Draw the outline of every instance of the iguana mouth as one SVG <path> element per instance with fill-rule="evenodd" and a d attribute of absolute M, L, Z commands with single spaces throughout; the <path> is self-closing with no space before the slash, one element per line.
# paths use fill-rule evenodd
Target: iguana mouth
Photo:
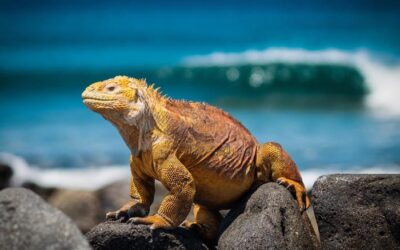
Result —
<path fill-rule="evenodd" d="M 83 98 L 83 103 L 86 105 L 92 106 L 93 105 L 107 105 L 108 107 L 109 103 L 110 103 L 114 101 L 114 99 L 97 98 L 90 97 L 87 97 Z"/>
<path fill-rule="evenodd" d="M 101 102 L 114 101 L 114 99 L 98 98 L 88 97 L 83 98 L 84 101 L 96 101 Z"/>
<path fill-rule="evenodd" d="M 112 101 L 114 100 L 113 96 L 109 95 L 105 95 L 94 93 L 91 92 L 86 89 L 82 94 L 82 98 L 84 102 L 87 101 L 99 102 L 106 101 Z"/>

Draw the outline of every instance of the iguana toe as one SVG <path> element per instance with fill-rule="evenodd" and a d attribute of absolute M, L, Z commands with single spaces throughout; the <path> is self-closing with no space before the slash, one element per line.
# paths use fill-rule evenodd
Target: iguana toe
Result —
<path fill-rule="evenodd" d="M 161 228 L 168 229 L 175 227 L 165 219 L 159 215 L 157 214 L 155 215 L 144 217 L 133 217 L 128 220 L 127 223 L 135 224 L 139 224 L 150 225 L 150 229 L 154 230 L 155 229 Z"/>
<path fill-rule="evenodd" d="M 106 215 L 106 219 L 109 220 L 116 220 L 123 219 L 123 220 L 128 218 L 128 214 L 127 211 L 124 211 L 118 210 L 116 211 L 112 211 L 107 213 Z"/>
<path fill-rule="evenodd" d="M 302 212 L 310 206 L 310 201 L 308 196 L 306 192 L 306 190 L 302 184 L 296 181 L 291 180 L 284 177 L 281 177 L 276 180 L 277 183 L 286 187 L 295 197 L 297 201 L 297 203 L 300 208 Z"/>

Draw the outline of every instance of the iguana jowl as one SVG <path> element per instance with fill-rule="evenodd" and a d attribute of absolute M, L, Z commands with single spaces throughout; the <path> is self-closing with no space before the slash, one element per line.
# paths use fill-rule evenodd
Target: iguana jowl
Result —
<path fill-rule="evenodd" d="M 131 151 L 131 182 L 130 195 L 132 199 L 116 212 L 109 212 L 106 217 L 116 219 L 129 216 L 129 222 L 149 225 L 153 228 L 170 228 L 178 226 L 185 220 L 193 204 L 195 222 L 184 222 L 186 227 L 197 227 L 206 239 L 211 240 L 216 237 L 221 218 L 219 210 L 228 208 L 252 187 L 270 181 L 275 181 L 291 189 L 302 211 L 309 206 L 309 201 L 299 172 L 294 162 L 279 144 L 271 142 L 260 145 L 242 124 L 223 111 L 212 106 L 202 103 L 173 100 L 162 95 L 152 86 L 148 86 L 145 81 L 124 76 L 117 77 L 93 84 L 86 88 L 82 95 L 83 100 L 87 107 L 100 114 L 117 128 Z M 155 179 L 160 181 L 170 192 L 163 200 L 156 215 L 147 216 L 155 192 L 154 183 Z"/>

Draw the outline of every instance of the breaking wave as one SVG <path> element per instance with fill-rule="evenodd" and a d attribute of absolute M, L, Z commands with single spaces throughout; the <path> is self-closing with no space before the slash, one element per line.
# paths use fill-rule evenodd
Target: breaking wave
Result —
<path fill-rule="evenodd" d="M 370 109 L 379 114 L 400 116 L 400 99 L 398 95 L 400 91 L 400 62 L 385 63 L 377 57 L 366 51 L 348 52 L 336 49 L 314 50 L 279 48 L 272 48 L 264 50 L 251 50 L 238 53 L 217 52 L 207 55 L 195 55 L 184 58 L 180 64 L 142 68 L 138 67 L 114 68 L 98 71 L 47 71 L 38 73 L 28 72 L 22 74 L 4 73 L 2 81 L 15 83 L 7 86 L 0 86 L 0 90 L 6 93 L 22 89 L 27 92 L 34 93 L 39 89 L 47 89 L 51 91 L 65 89 L 66 93 L 83 89 L 86 83 L 98 79 L 105 79 L 117 74 L 124 74 L 140 78 L 145 78 L 150 82 L 154 82 L 171 97 L 203 101 L 214 103 L 227 100 L 234 104 L 241 102 L 246 104 L 253 100 L 258 104 L 264 103 L 282 105 L 304 103 L 311 107 L 318 107 L 322 104 L 330 108 L 336 105 L 348 104 Z M 47 83 L 43 83 L 44 75 Z M 60 74 L 66 77 L 60 79 Z"/>
<path fill-rule="evenodd" d="M 336 94 L 353 98 L 361 97 L 367 106 L 376 111 L 392 115 L 400 115 L 400 99 L 398 95 L 400 91 L 400 63 L 385 64 L 366 51 L 347 52 L 335 49 L 330 49 L 315 51 L 301 49 L 271 48 L 262 51 L 250 50 L 239 53 L 229 53 L 217 52 L 207 55 L 190 56 L 183 60 L 184 66 L 202 71 L 214 69 L 225 70 L 225 76 L 227 80 L 233 82 L 245 79 L 250 87 L 260 90 L 264 88 L 274 91 L 278 90 L 295 91 L 304 91 L 304 93 L 316 93 Z"/>

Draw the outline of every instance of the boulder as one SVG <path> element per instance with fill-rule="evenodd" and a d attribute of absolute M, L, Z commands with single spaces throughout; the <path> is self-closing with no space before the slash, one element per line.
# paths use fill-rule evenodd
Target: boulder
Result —
<path fill-rule="evenodd" d="M 268 183 L 261 186 L 253 193 L 246 196 L 235 206 L 231 210 L 226 216 L 222 222 L 220 230 L 221 235 L 218 242 L 218 249 L 222 250 L 225 249 L 319 249 L 319 244 L 306 213 L 301 213 L 295 200 L 289 191 L 282 186 L 275 183 Z"/>
<path fill-rule="evenodd" d="M 312 195 L 316 216 L 320 231 L 321 242 L 323 249 L 400 249 L 400 175 L 366 175 L 344 174 L 338 174 L 319 177 L 313 186 Z"/>
<path fill-rule="evenodd" d="M 31 249 L 86 249 L 90 249 L 89 244 L 74 223 L 60 211 L 43 201 L 40 197 L 27 189 L 19 188 L 9 188 L 0 192 L 0 249 L 4 250 Z"/>
<path fill-rule="evenodd" d="M 11 167 L 5 164 L 1 163 L 0 164 L 0 190 L 4 189 L 5 188 L 9 187 L 11 178 L 13 174 L 13 171 Z"/>
<path fill-rule="evenodd" d="M 167 230 L 159 229 L 151 231 L 149 227 L 145 225 L 136 225 L 118 222 L 119 221 L 107 221 L 96 226 L 86 234 L 88 240 L 94 250 L 112 250 L 117 249 L 121 250 L 140 249 L 208 249 L 195 234 L 188 230 L 183 228 L 178 228 L 171 230 Z"/>
<path fill-rule="evenodd" d="M 96 192 L 85 190 L 61 189 L 56 191 L 49 197 L 48 202 L 55 207 L 59 209 L 71 218 L 81 231 L 85 233 L 89 231 L 93 227 L 102 221 L 104 221 L 104 212 L 101 206 L 101 202 L 97 196 Z"/>

